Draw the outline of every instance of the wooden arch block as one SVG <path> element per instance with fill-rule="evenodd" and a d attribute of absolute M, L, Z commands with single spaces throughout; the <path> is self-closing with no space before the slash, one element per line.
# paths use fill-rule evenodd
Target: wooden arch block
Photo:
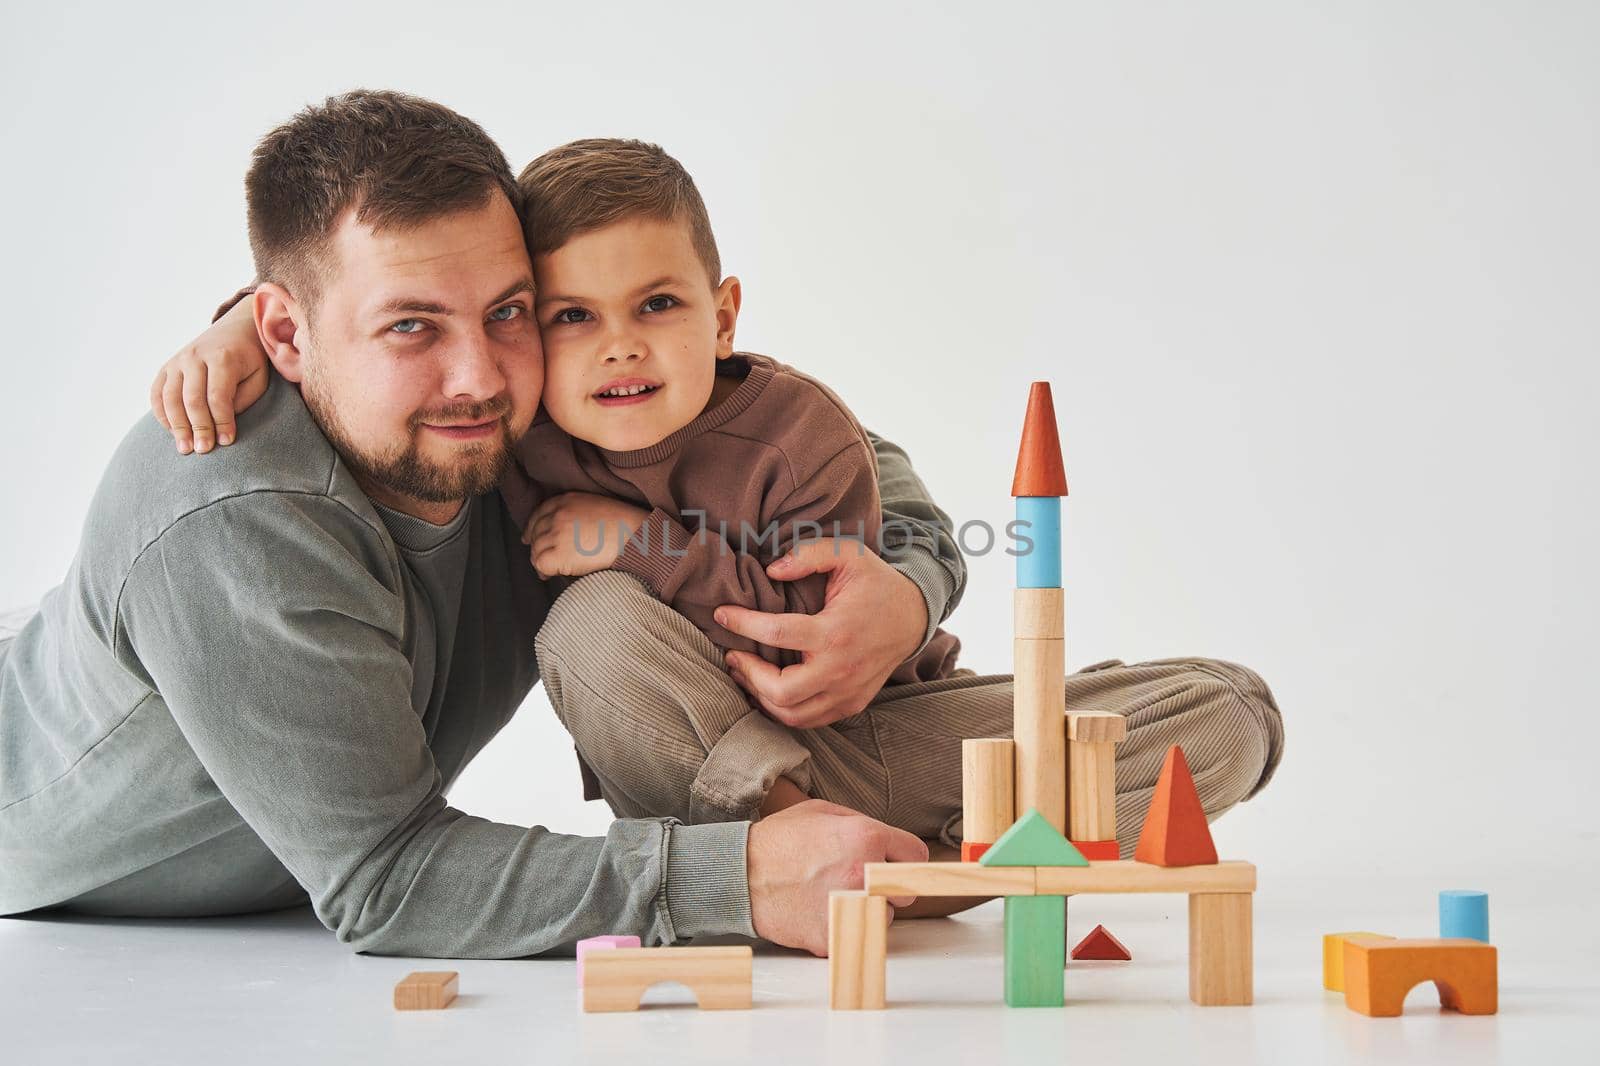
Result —
<path fill-rule="evenodd" d="M 1215 864 L 1218 857 L 1190 771 L 1180 746 L 1174 744 L 1168 751 L 1135 853 L 1137 861 L 1168 867 Z"/>
<path fill-rule="evenodd" d="M 1384 939 L 1349 937 L 1344 940 L 1344 976 L 1346 1006 L 1372 1017 L 1401 1016 L 1407 992 L 1420 982 L 1431 981 L 1437 986 L 1441 1006 L 1465 1014 L 1495 1014 L 1498 1006 L 1497 950 L 1492 946 L 1472 939 Z"/>
<path fill-rule="evenodd" d="M 592 952 L 587 956 L 582 1008 L 588 1012 L 637 1011 L 643 994 L 654 984 L 667 981 L 681 982 L 693 992 L 700 1010 L 751 1008 L 753 956 L 750 946 L 620 948 Z"/>

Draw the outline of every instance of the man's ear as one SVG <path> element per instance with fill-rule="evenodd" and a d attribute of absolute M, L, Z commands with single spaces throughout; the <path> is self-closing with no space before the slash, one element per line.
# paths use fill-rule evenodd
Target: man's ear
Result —
<path fill-rule="evenodd" d="M 714 292 L 715 312 L 718 326 L 716 355 L 718 359 L 726 359 L 732 355 L 737 318 L 740 308 L 742 295 L 739 279 L 735 276 L 729 276 L 723 280 Z"/>
<path fill-rule="evenodd" d="M 260 283 L 253 296 L 254 318 L 259 338 L 270 361 L 284 379 L 299 385 L 303 376 L 303 344 L 308 336 L 305 310 L 285 288 L 272 283 Z"/>

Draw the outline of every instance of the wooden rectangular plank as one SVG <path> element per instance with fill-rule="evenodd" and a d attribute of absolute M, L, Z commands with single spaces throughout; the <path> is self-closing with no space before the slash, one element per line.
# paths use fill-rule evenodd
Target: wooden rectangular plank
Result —
<path fill-rule="evenodd" d="M 1088 867 L 1036 867 L 1036 893 L 1043 895 L 1086 893 L 1250 893 L 1256 889 L 1256 869 L 1252 863 L 1237 861 L 1220 862 L 1214 865 L 1183 867 L 1164 867 L 1128 860 L 1091 861 Z"/>
<path fill-rule="evenodd" d="M 396 1010 L 426 1010 L 445 1009 L 458 995 L 458 973 L 454 971 L 420 971 L 410 973 L 393 988 L 393 1005 Z"/>
<path fill-rule="evenodd" d="M 829 898 L 829 974 L 830 1008 L 834 1010 L 867 1010 L 884 1009 L 885 1003 L 886 943 L 888 918 L 887 900 L 883 897 L 870 896 L 861 891 L 832 891 Z"/>
<path fill-rule="evenodd" d="M 914 895 L 919 896 L 1007 896 L 1035 894 L 1035 867 L 988 867 L 977 863 L 930 862 L 926 863 L 870 863 L 864 865 L 865 891 L 872 896 Z"/>

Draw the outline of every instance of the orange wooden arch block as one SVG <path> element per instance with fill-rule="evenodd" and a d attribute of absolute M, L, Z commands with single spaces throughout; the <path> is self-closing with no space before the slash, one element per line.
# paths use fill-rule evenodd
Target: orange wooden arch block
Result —
<path fill-rule="evenodd" d="M 1378 939 L 1353 937 L 1344 941 L 1344 976 L 1346 1006 L 1374 1018 L 1400 1016 L 1407 993 L 1422 981 L 1433 981 L 1437 987 L 1441 1006 L 1465 1014 L 1496 1014 L 1498 1002 L 1497 950 L 1493 946 L 1471 939 Z"/>
<path fill-rule="evenodd" d="M 1131 961 L 1131 952 L 1102 925 L 1098 925 L 1072 949 L 1070 957 L 1075 960 L 1092 960 Z"/>
<path fill-rule="evenodd" d="M 1218 857 L 1190 771 L 1180 746 L 1174 744 L 1168 751 L 1134 856 L 1137 861 L 1168 867 L 1215 864 Z"/>
<path fill-rule="evenodd" d="M 1042 380 L 1031 384 L 1011 496 L 1016 497 L 1051 497 L 1068 496 L 1068 491 L 1050 385 Z"/>

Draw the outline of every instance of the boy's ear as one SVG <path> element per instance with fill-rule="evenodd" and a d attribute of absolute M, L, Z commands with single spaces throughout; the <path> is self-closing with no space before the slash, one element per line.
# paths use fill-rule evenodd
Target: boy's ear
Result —
<path fill-rule="evenodd" d="M 299 385 L 304 375 L 302 342 L 307 335 L 304 309 L 287 290 L 273 283 L 260 283 L 253 296 L 253 309 L 258 336 L 269 360 L 284 379 Z"/>
<path fill-rule="evenodd" d="M 715 312 L 718 326 L 716 355 L 718 359 L 727 359 L 732 353 L 737 319 L 742 298 L 740 283 L 736 276 L 729 276 L 723 280 L 714 293 Z"/>

